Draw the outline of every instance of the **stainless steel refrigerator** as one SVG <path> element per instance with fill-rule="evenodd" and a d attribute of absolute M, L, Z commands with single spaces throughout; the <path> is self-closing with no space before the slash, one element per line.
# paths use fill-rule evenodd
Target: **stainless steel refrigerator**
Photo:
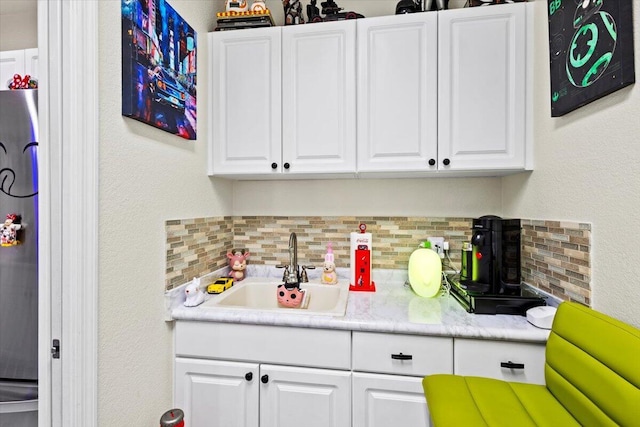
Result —
<path fill-rule="evenodd" d="M 38 364 L 38 265 L 37 260 L 38 224 L 38 203 L 37 156 L 38 134 L 37 109 L 37 90 L 16 90 L 12 91 L 0 91 L 0 289 L 0 427 L 37 426 Z"/>

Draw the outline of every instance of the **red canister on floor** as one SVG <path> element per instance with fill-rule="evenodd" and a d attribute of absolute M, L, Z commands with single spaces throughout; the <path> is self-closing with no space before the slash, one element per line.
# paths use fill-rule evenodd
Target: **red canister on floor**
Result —
<path fill-rule="evenodd" d="M 160 420 L 160 427 L 185 427 L 184 420 L 184 414 L 182 410 L 175 408 L 177 409 L 172 409 L 168 411 L 163 414 Z"/>

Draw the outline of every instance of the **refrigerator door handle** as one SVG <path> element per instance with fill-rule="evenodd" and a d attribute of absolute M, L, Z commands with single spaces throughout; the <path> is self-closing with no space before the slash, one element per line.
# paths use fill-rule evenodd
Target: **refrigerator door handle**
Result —
<path fill-rule="evenodd" d="M 51 352 L 52 358 L 57 359 L 61 358 L 60 357 L 60 340 L 54 338 L 52 348 L 51 347 Z"/>

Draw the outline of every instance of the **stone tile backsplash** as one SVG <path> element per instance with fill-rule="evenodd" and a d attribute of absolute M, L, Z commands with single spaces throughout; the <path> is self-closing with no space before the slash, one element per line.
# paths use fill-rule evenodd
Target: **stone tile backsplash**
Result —
<path fill-rule="evenodd" d="M 298 264 L 321 267 L 328 242 L 332 242 L 337 268 L 349 268 L 349 233 L 357 231 L 359 223 L 366 223 L 368 232 L 373 233 L 373 269 L 403 270 L 407 268 L 409 256 L 419 243 L 429 237 L 444 237 L 450 244 L 449 254 L 454 266 L 460 268 L 460 247 L 471 238 L 471 218 L 381 217 L 320 217 L 239 216 L 166 221 L 167 244 L 166 289 L 171 289 L 192 279 L 226 266 L 226 252 L 234 248 L 246 248 L 250 253 L 249 264 L 278 266 L 288 262 L 288 240 L 291 232 L 296 232 L 298 243 Z M 522 267 L 523 281 L 565 300 L 574 300 L 588 305 L 590 301 L 590 224 L 552 221 L 522 220 L 523 229 Z"/>
<path fill-rule="evenodd" d="M 522 249 L 521 260 L 523 281 L 562 299 L 576 301 L 586 305 L 590 305 L 591 295 L 590 281 L 591 277 L 591 224 L 558 221 L 522 220 Z"/>
<path fill-rule="evenodd" d="M 226 266 L 226 253 L 233 243 L 233 217 L 216 217 L 176 220 L 169 220 L 165 222 L 166 240 L 166 270 L 165 289 L 169 290 L 186 282 L 222 267 Z"/>

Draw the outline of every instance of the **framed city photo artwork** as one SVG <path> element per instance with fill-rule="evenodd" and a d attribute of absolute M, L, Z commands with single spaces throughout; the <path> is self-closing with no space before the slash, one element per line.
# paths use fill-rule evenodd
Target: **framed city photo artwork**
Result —
<path fill-rule="evenodd" d="M 551 116 L 556 118 L 635 82 L 632 0 L 548 0 L 548 11 L 551 95 Z"/>
<path fill-rule="evenodd" d="M 196 140 L 197 120 L 196 85 L 197 81 L 196 64 L 197 43 L 196 32 L 169 4 L 166 0 L 121 0 L 122 18 L 122 114 L 126 116 L 190 140 Z"/>

